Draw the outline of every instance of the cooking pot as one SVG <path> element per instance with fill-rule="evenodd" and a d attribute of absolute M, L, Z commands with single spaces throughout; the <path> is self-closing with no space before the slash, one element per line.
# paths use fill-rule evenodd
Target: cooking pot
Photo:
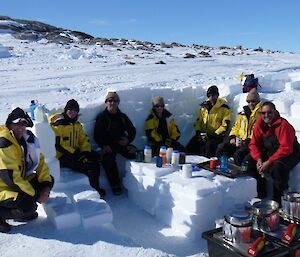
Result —
<path fill-rule="evenodd" d="M 224 218 L 223 231 L 224 238 L 232 242 L 237 243 L 249 243 L 251 238 L 252 224 L 252 215 L 249 213 L 243 210 L 236 210 L 231 213 L 225 216 Z"/>
<path fill-rule="evenodd" d="M 286 192 L 282 198 L 282 208 L 283 212 L 289 216 L 291 218 L 295 218 L 300 219 L 300 193 L 296 192 Z"/>
<path fill-rule="evenodd" d="M 249 210 L 253 215 L 253 228 L 259 230 L 261 230 L 267 232 L 273 231 L 277 229 L 279 225 L 279 221 L 280 217 L 279 212 L 279 205 L 276 201 L 270 200 L 261 200 L 263 201 L 255 202 Z"/>

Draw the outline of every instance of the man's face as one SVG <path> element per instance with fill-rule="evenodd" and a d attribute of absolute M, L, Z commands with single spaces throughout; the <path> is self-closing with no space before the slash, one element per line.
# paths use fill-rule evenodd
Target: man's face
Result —
<path fill-rule="evenodd" d="M 248 106 L 249 107 L 251 111 L 253 111 L 258 103 L 257 101 L 253 100 L 249 100 L 248 102 L 247 100 Z"/>
<path fill-rule="evenodd" d="M 215 95 L 211 94 L 208 96 L 208 100 L 212 103 L 210 104 L 215 105 L 217 101 L 218 97 L 218 95 Z"/>
<path fill-rule="evenodd" d="M 276 110 L 274 110 L 272 106 L 266 105 L 262 107 L 262 109 L 261 113 L 263 121 L 268 125 L 270 125 L 275 121 L 276 117 Z"/>
<path fill-rule="evenodd" d="M 156 105 L 153 106 L 153 107 L 156 113 L 159 118 L 161 117 L 164 110 L 164 105 L 158 104 Z"/>
<path fill-rule="evenodd" d="M 9 125 L 9 129 L 12 130 L 14 134 L 17 139 L 21 139 L 21 137 L 25 134 L 26 128 L 27 123 L 22 121 L 21 122 L 15 123 L 13 123 Z"/>
<path fill-rule="evenodd" d="M 113 98 L 110 98 L 106 100 L 106 106 L 108 111 L 112 113 L 116 113 L 116 112 L 118 108 L 119 103 Z"/>
<path fill-rule="evenodd" d="M 75 119 L 77 117 L 78 113 L 76 110 L 68 110 L 67 109 L 66 114 L 70 119 Z"/>

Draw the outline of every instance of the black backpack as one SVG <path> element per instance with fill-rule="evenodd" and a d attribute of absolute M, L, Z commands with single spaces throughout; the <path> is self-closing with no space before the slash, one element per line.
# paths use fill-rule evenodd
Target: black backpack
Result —
<path fill-rule="evenodd" d="M 247 74 L 249 75 L 242 74 L 241 76 L 241 80 L 244 80 L 243 87 L 243 93 L 244 93 L 248 92 L 254 88 L 257 89 L 258 85 L 259 86 L 261 87 L 259 83 L 258 82 L 258 78 L 256 78 L 255 79 L 254 74 Z"/>

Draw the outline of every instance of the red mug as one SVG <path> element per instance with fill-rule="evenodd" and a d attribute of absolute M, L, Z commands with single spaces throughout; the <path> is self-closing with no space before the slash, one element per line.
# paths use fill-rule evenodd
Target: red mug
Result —
<path fill-rule="evenodd" d="M 216 157 L 212 157 L 211 156 L 209 165 L 210 169 L 216 169 L 216 168 L 218 164 L 218 158 Z"/>

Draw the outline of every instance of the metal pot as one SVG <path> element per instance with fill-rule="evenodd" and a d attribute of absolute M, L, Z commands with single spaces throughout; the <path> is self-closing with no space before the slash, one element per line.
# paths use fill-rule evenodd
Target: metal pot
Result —
<path fill-rule="evenodd" d="M 289 216 L 291 218 L 295 218 L 300 219 L 300 193 L 296 192 L 286 192 L 282 198 L 282 208 L 283 212 Z"/>
<path fill-rule="evenodd" d="M 273 231 L 277 229 L 279 225 L 279 221 L 280 217 L 279 212 L 279 205 L 276 201 L 270 200 L 263 200 L 253 204 L 251 209 L 249 210 L 253 215 L 253 228 L 259 230 L 261 230 L 267 232 Z"/>
<path fill-rule="evenodd" d="M 223 228 L 223 232 L 224 238 L 232 242 L 237 243 L 248 243 L 250 242 L 252 227 L 252 215 L 245 211 L 241 210 L 236 210 L 231 213 L 225 216 L 224 221 Z"/>

